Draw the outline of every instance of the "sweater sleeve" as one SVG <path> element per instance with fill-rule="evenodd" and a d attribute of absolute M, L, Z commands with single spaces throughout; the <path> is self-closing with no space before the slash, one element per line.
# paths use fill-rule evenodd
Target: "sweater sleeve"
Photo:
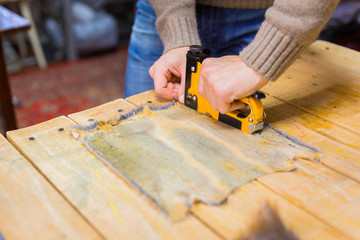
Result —
<path fill-rule="evenodd" d="M 335 8 L 339 0 L 303 0 L 299 1 L 293 0 L 275 0 L 273 6 L 267 10 L 265 19 L 253 41 L 244 49 L 239 53 L 244 62 L 261 74 L 271 80 L 275 80 L 283 73 L 302 51 L 314 41 L 317 37 Z"/>
<path fill-rule="evenodd" d="M 195 0 L 183 0 L 179 1 L 169 0 L 150 0 L 153 7 L 157 16 L 156 25 L 158 32 L 164 46 L 164 52 L 174 48 L 193 45 L 194 44 L 201 45 L 200 39 L 198 33 L 196 20 L 195 5 Z"/>

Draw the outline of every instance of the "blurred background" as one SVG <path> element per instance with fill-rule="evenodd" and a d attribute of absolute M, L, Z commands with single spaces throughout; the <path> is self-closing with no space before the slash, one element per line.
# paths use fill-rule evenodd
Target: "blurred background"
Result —
<path fill-rule="evenodd" d="M 18 14 L 29 18 L 29 12 L 33 21 L 32 28 L 36 30 L 36 39 L 29 37 L 26 31 L 3 36 L 3 49 L 6 60 L 18 128 L 25 127 L 51 119 L 62 115 L 66 115 L 83 110 L 123 97 L 124 84 L 127 54 L 127 49 L 135 14 L 136 0 L 0 0 L 0 4 Z M 319 38 L 332 42 L 360 51 L 360 0 L 347 0 L 340 3 L 322 32 Z M 34 47 L 34 41 L 39 41 L 41 49 Z"/>

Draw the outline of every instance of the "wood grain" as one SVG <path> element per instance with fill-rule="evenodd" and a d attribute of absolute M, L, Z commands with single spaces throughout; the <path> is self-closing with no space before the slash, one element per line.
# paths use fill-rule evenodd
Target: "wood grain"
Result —
<path fill-rule="evenodd" d="M 264 120 L 276 129 L 293 138 L 297 139 L 297 141 L 305 143 L 316 148 L 330 156 L 322 159 L 322 163 L 331 168 L 359 182 L 360 182 L 360 136 L 353 132 L 338 126 L 321 118 L 305 112 L 289 104 L 268 95 L 263 101 L 267 118 Z"/>
<path fill-rule="evenodd" d="M 5 239 L 103 239 L 87 222 L 46 180 L 15 148 L 0 135 L 0 215 L 0 230 Z"/>
<path fill-rule="evenodd" d="M 42 124 L 8 133 L 8 137 L 15 147 L 21 151 L 66 199 L 65 205 L 81 214 L 84 218 L 75 214 L 73 221 L 79 218 L 84 219 L 94 226 L 100 235 L 110 239 L 215 239 L 219 238 L 234 239 L 246 232 L 250 223 L 256 219 L 255 214 L 262 203 L 267 202 L 274 206 L 287 227 L 294 231 L 302 239 L 357 239 L 360 234 L 360 211 L 359 156 L 359 137 L 360 133 L 359 112 L 359 53 L 329 43 L 318 41 L 309 47 L 278 81 L 269 84 L 264 90 L 270 95 L 264 101 L 264 106 L 268 116 L 266 120 L 276 129 L 299 141 L 317 148 L 324 153 L 321 164 L 300 160 L 295 162 L 298 170 L 294 172 L 276 173 L 264 176 L 255 181 L 236 190 L 229 198 L 227 204 L 220 206 L 209 206 L 205 204 L 197 204 L 192 208 L 190 217 L 185 221 L 173 224 L 142 195 L 128 184 L 70 135 L 69 127 L 76 124 L 67 118 L 61 117 Z M 116 117 L 119 109 L 127 110 L 133 106 L 146 104 L 155 105 L 168 103 L 165 99 L 156 96 L 152 90 L 126 99 L 127 103 L 122 100 L 117 100 L 99 107 L 70 115 L 72 119 L 81 124 L 88 124 L 90 118 L 97 120 L 108 120 Z M 23 185 L 24 196 L 34 199 L 37 195 L 25 191 L 32 186 L 30 181 Z M 3 174 L 2 161 L 0 161 L 0 187 L 11 178 Z M 18 172 L 29 179 L 34 178 L 33 173 L 27 175 L 22 172 Z M 9 176 L 7 169 L 17 165 L 12 162 L 4 169 Z M 94 232 L 84 238 L 100 237 Z M 27 206 L 20 205 L 25 209 L 24 214 L 32 210 Z M 16 205 L 25 202 L 14 197 Z M 48 206 L 39 200 L 42 209 Z M 6 238 L 6 231 L 1 229 Z M 0 153 L 8 153 L 6 149 Z M 6 191 L 12 193 L 12 189 Z"/>
<path fill-rule="evenodd" d="M 298 167 L 298 171 L 287 173 L 279 173 L 263 176 L 257 180 L 288 200 L 316 216 L 323 221 L 346 234 L 356 239 L 360 236 L 360 184 L 324 166 L 306 161 L 301 160 L 294 163 Z"/>
<path fill-rule="evenodd" d="M 254 181 L 237 189 L 228 199 L 227 203 L 221 206 L 211 206 L 204 204 L 197 204 L 192 209 L 193 214 L 199 218 L 222 235 L 226 239 L 237 239 L 250 231 L 252 225 L 261 219 L 260 213 L 262 205 L 266 204 L 272 207 L 280 216 L 286 227 L 293 232 L 300 239 L 349 239 L 347 236 L 298 207 L 292 204 L 288 201 L 273 192 L 266 187 Z"/>
<path fill-rule="evenodd" d="M 134 95 L 125 99 L 128 102 L 137 106 L 148 104 L 151 106 L 156 106 L 154 105 L 160 106 L 164 105 L 170 102 L 170 100 L 168 100 L 157 95 L 155 93 L 153 90 L 149 90 L 140 94 Z"/>
<path fill-rule="evenodd" d="M 164 105 L 170 102 L 170 100 L 167 100 L 161 97 L 156 95 L 154 90 L 150 90 L 127 98 L 125 100 L 135 105 L 136 106 L 140 106 L 144 104 L 148 103 L 152 106 L 159 105 L 159 106 Z"/>
<path fill-rule="evenodd" d="M 89 125 L 94 122 L 99 121 L 105 121 L 103 122 L 112 121 L 118 119 L 121 114 L 126 112 L 135 107 L 136 106 L 128 102 L 123 99 L 118 99 L 113 101 L 112 101 L 102 105 L 92 108 L 83 111 L 68 115 L 68 117 L 76 122 L 80 125 Z"/>
<path fill-rule="evenodd" d="M 360 134 L 360 108 L 359 104 L 360 98 L 360 84 L 359 80 L 360 74 L 360 53 L 353 50 L 323 41 L 317 41 L 306 49 L 306 50 L 276 82 L 269 83 L 263 90 L 268 93 L 297 107 L 322 118 L 354 133 Z"/>
<path fill-rule="evenodd" d="M 266 99 L 263 99 L 264 108 L 267 115 L 265 121 L 278 130 L 300 142 L 316 148 L 323 152 L 328 154 L 333 157 L 322 158 L 322 162 L 329 167 L 355 180 L 360 181 L 360 136 L 353 132 L 342 128 L 320 117 L 310 114 L 283 101 L 279 100 L 272 96 L 267 95 Z M 159 103 L 158 98 L 152 90 L 141 94 L 133 96 L 127 100 L 136 105 L 141 105 L 145 100 L 143 99 L 149 99 L 154 105 L 158 104 L 165 104 L 167 101 L 162 99 Z"/>
<path fill-rule="evenodd" d="M 143 112 L 124 121 L 102 124 L 90 129 L 82 126 L 73 130 L 73 134 L 82 141 L 91 151 L 95 153 L 131 183 L 140 189 L 173 219 L 177 221 L 186 217 L 190 206 L 197 201 L 202 201 L 209 204 L 218 205 L 238 186 L 246 183 L 262 175 L 278 171 L 289 171 L 293 169 L 292 161 L 300 157 L 316 161 L 319 154 L 307 148 L 297 144 L 282 136 L 266 126 L 260 134 L 250 135 L 206 116 L 182 105 L 176 105 L 165 110 L 153 111 L 145 107 Z"/>
<path fill-rule="evenodd" d="M 14 146 L 37 166 L 49 179 L 52 183 L 98 230 L 105 238 L 114 239 L 218 239 L 216 235 L 192 216 L 185 221 L 178 224 L 173 224 L 149 202 L 147 198 L 131 187 L 101 161 L 91 153 L 77 140 L 70 133 L 70 127 L 76 123 L 65 117 L 61 117 L 30 127 L 10 132 L 7 135 Z"/>
<path fill-rule="evenodd" d="M 320 118 L 306 112 L 298 109 L 293 106 L 278 100 L 270 96 L 264 102 L 265 110 L 268 114 L 267 120 L 274 126 L 280 129 L 285 126 L 293 130 L 290 132 L 293 137 L 301 136 L 301 129 L 307 129 L 306 133 L 303 138 L 299 138 L 300 141 L 320 149 L 326 153 L 322 160 L 336 168 L 340 167 L 340 170 L 346 173 L 347 168 L 356 167 L 352 173 L 355 178 L 357 177 L 357 162 L 352 160 L 357 159 L 358 153 L 357 148 L 349 148 L 346 143 L 351 146 L 352 139 L 347 137 L 351 133 L 343 129 Z M 357 193 L 360 185 L 354 181 L 343 176 L 322 165 L 314 164 L 316 168 L 310 163 L 301 161 L 295 165 L 302 168 L 295 172 L 285 174 L 290 178 L 278 180 L 280 173 L 271 174 L 259 179 L 267 178 L 270 182 L 273 178 L 276 183 L 270 186 L 266 186 L 291 203 L 297 204 L 299 208 L 304 210 L 325 223 L 325 226 L 331 226 L 344 234 L 350 232 L 349 237 L 359 233 L 352 226 L 348 226 L 345 222 L 339 228 L 339 218 L 330 217 L 325 213 L 330 212 L 336 208 L 329 209 L 325 206 L 317 205 L 323 211 L 316 211 L 307 204 L 301 197 L 317 197 L 311 189 L 315 189 L 319 191 L 331 192 L 332 185 L 324 185 L 316 179 L 323 177 L 320 174 L 321 171 L 327 173 L 329 182 L 334 175 L 333 183 L 334 187 L 339 186 L 345 181 L 349 181 L 349 191 L 354 193 L 354 202 L 358 201 Z M 217 209 L 213 213 L 209 210 L 198 213 L 199 209 L 195 207 L 192 212 L 197 215 L 215 229 L 225 236 L 230 238 L 234 237 L 239 225 L 244 225 L 242 221 L 233 220 L 234 227 L 232 232 L 220 222 L 211 218 L 221 210 Z M 345 199 L 337 198 L 336 200 L 338 205 L 343 207 L 349 214 L 346 218 L 353 224 L 358 221 L 357 212 L 360 208 Z M 152 99 L 153 103 L 156 104 L 156 98 L 153 91 L 144 93 L 147 99 Z M 341 153 L 332 148 L 335 146 L 341 147 L 337 138 L 342 139 L 345 144 Z M 321 138 L 317 139 L 318 134 L 315 130 L 321 127 L 328 127 Z M 132 97 L 131 101 L 136 105 L 143 100 L 141 94 Z M 287 187 L 285 191 L 277 190 L 285 187 L 290 179 L 297 182 L 291 187 Z M 341 168 L 343 157 L 347 154 L 352 154 Z M 299 196 L 300 200 L 295 197 L 290 198 L 290 194 L 296 194 L 299 190 L 303 193 Z M 231 205 L 226 205 L 231 212 L 235 211 L 236 207 Z M 335 139 L 327 137 L 326 133 L 333 134 Z M 313 170 L 315 169 L 321 169 L 320 173 Z M 335 159 L 331 155 L 338 157 L 340 159 Z M 301 180 L 305 176 L 306 181 Z M 350 214 L 354 209 L 354 215 Z M 358 137 L 355 133 L 354 137 Z M 311 236 L 311 231 L 308 232 Z M 293 122 L 297 123 L 295 126 Z"/>

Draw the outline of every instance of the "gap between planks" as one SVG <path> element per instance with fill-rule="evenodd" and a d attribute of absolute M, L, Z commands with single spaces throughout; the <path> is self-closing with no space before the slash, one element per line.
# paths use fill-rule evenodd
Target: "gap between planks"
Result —
<path fill-rule="evenodd" d="M 359 87 L 357 79 L 360 75 L 359 69 L 355 67 L 360 55 L 358 52 L 338 45 L 323 41 L 317 41 L 309 46 L 300 57 L 279 79 L 276 83 L 271 83 L 264 87 L 264 91 L 268 92 L 273 96 L 306 112 L 316 116 L 341 128 L 352 132 L 359 136 L 360 134 L 358 123 L 353 123 L 357 118 L 357 103 Z M 345 91 L 345 89 L 353 89 L 354 93 Z M 320 100 L 324 100 L 324 104 L 319 104 Z M 350 112 L 356 115 L 348 117 Z M 337 110 L 332 109 L 331 106 Z"/>
<path fill-rule="evenodd" d="M 134 221 L 129 221 L 129 219 L 134 220 L 135 217 L 142 216 L 144 221 L 148 221 L 153 220 L 148 224 L 154 227 L 150 230 L 162 236 L 162 238 L 167 239 L 171 236 L 175 239 L 179 238 L 179 234 L 185 232 L 183 236 L 189 235 L 190 231 L 194 239 L 200 232 L 195 232 L 195 229 L 201 231 L 201 233 L 201 234 L 210 239 L 218 239 L 214 233 L 209 229 L 204 226 L 198 221 L 194 218 L 189 218 L 186 223 L 180 223 L 176 225 L 176 227 L 167 221 L 163 215 L 159 216 L 159 212 L 155 209 L 151 210 L 152 208 L 147 205 L 142 207 L 138 208 L 135 204 L 133 197 L 135 196 L 142 197 L 140 201 L 146 199 L 136 192 L 131 189 L 126 185 L 122 184 L 121 188 L 128 189 L 124 192 L 120 192 L 120 197 L 125 201 L 122 201 L 118 204 L 126 204 L 126 206 L 119 208 L 124 210 L 124 214 L 130 211 L 132 215 L 128 216 L 127 222 L 131 222 L 131 224 L 134 224 Z M 31 131 L 41 133 L 36 137 L 43 136 L 50 136 L 46 133 L 52 131 L 56 128 L 56 133 L 60 125 L 59 125 L 60 122 L 66 122 L 66 125 L 67 126 L 72 125 L 75 123 L 69 119 L 65 117 L 61 117 L 56 119 L 51 120 L 47 123 L 42 123 L 34 128 L 40 130 L 33 130 L 35 129 L 30 127 L 28 131 L 31 135 Z M 104 219 L 101 215 L 99 216 L 98 212 L 94 212 L 94 205 L 99 206 L 93 202 L 92 200 L 90 210 L 83 209 L 84 213 L 88 219 L 92 221 L 89 215 L 94 215 L 95 213 L 98 219 L 94 221 L 95 223 L 100 221 L 101 224 L 97 225 L 98 224 L 94 224 L 99 227 L 103 226 L 102 230 L 104 230 Z M 115 230 L 112 232 L 108 231 L 103 234 L 104 236 L 106 233 L 106 238 L 112 238 L 119 235 L 114 235 L 115 232 L 119 232 L 123 233 L 125 231 L 130 231 L 128 227 L 125 226 L 130 224 L 122 222 L 123 223 L 121 231 Z M 21 146 L 24 138 L 27 139 L 27 136 L 21 136 L 25 130 L 22 130 L 22 132 L 16 132 L 11 134 L 10 137 L 14 137 L 15 142 L 19 141 L 19 146 Z M 107 172 L 103 177 L 107 175 L 112 175 L 107 178 L 112 179 L 116 176 L 116 180 L 119 181 L 118 175 L 109 174 L 110 170 L 105 165 L 104 172 Z M 71 192 L 69 196 L 69 201 L 73 202 L 73 200 L 75 204 L 77 197 Z M 32 158 L 31 153 L 28 146 L 24 148 L 28 150 L 24 150 L 26 155 L 30 153 L 29 157 Z M 60 174 L 65 177 L 72 177 L 62 170 L 60 170 Z M 54 182 L 54 185 L 59 185 L 59 188 L 64 187 L 59 179 L 60 182 Z M 139 211 L 140 208 L 143 210 L 144 207 L 145 211 L 138 212 L 138 216 L 132 216 L 136 214 L 134 210 Z M 105 215 L 105 220 L 111 220 L 115 218 L 115 216 L 108 218 L 108 215 Z M 114 221 L 111 225 L 119 226 L 118 221 Z M 85 153 L 86 151 L 86 155 L 90 155 L 87 149 L 83 149 Z M 108 208 L 106 213 L 112 213 L 110 208 Z M 189 224 L 195 227 L 193 229 L 189 229 Z M 37 157 L 36 164 L 40 164 L 37 161 L 42 159 Z M 159 228 L 162 222 L 165 228 Z M 76 178 L 78 178 L 78 172 L 73 172 L 76 174 Z M 142 233 L 136 235 L 144 234 L 144 231 L 147 232 L 146 228 Z M 142 227 L 138 226 L 141 229 L 148 227 L 146 226 Z M 50 173 L 57 170 L 53 168 Z M 131 240 L 131 235 L 126 234 Z M 103 162 L 96 165 L 100 165 L 103 166 Z M 57 181 L 56 177 L 51 180 Z M 45 154 L 45 159 L 47 159 L 47 154 Z M 45 165 L 43 169 L 48 169 Z M 40 151 L 46 151 L 46 148 Z M 128 196 L 126 194 L 128 193 L 132 193 Z M 60 157 L 61 161 L 64 157 Z M 150 213 L 148 218 L 148 212 L 152 212 Z M 125 234 L 123 237 L 126 239 Z M 65 125 L 61 125 L 61 126 L 65 127 Z M 80 143 L 75 145 L 81 145 Z M 120 189 L 116 189 L 117 192 Z M 132 208 L 129 211 L 128 208 Z M 136 229 L 136 223 L 134 226 Z M 102 196 L 98 198 L 103 198 Z M 132 199 L 131 203 L 129 201 Z M 108 225 L 109 223 L 105 224 Z"/>
<path fill-rule="evenodd" d="M 146 103 L 148 99 L 149 100 L 153 102 L 149 104 L 163 104 L 167 102 L 169 102 L 168 101 L 160 97 L 156 96 L 154 92 L 152 90 L 145 92 L 138 95 L 132 96 L 124 100 L 134 105 L 135 106 L 139 106 Z M 292 104 L 273 96 L 273 95 L 266 93 L 270 97 L 275 99 L 286 104 L 295 109 L 299 110 L 300 112 L 308 114 L 313 117 L 319 119 L 342 129 L 348 130 L 337 125 L 312 113 L 311 113 Z M 347 174 L 344 169 L 339 169 L 341 170 L 334 168 L 338 165 L 332 166 L 332 162 L 328 163 L 326 162 L 328 161 L 323 161 L 322 164 L 330 169 L 331 169 L 339 173 L 344 176 L 357 182 L 360 183 L 360 180 L 354 177 L 350 174 Z M 342 160 L 339 156 L 329 153 L 331 157 L 326 158 L 329 159 L 336 159 L 338 162 Z M 321 150 L 326 154 L 325 150 Z M 293 134 L 288 136 L 293 137 Z M 318 148 L 317 144 L 315 148 Z M 312 130 L 310 129 L 310 131 L 314 131 Z"/>
<path fill-rule="evenodd" d="M 330 120 L 317 115 L 306 110 L 290 102 L 286 101 L 267 92 L 263 91 L 266 95 L 270 96 L 282 102 L 292 106 L 293 107 L 301 111 L 313 116 L 336 126 L 347 131 L 349 131 L 350 130 L 346 128 L 341 125 L 331 121 Z M 338 173 L 359 183 L 360 185 L 360 180 L 355 178 L 350 175 L 348 175 L 342 171 L 335 168 L 329 164 L 325 161 L 324 163 L 322 160 L 321 164 Z M 360 136 L 360 135 L 358 132 L 354 131 L 351 133 L 353 133 Z"/>
<path fill-rule="evenodd" d="M 291 205 L 292 205 L 298 208 L 307 213 L 325 225 L 337 230 L 338 231 L 342 233 L 342 234 L 350 239 L 352 238 L 347 234 L 347 233 L 326 221 L 319 216 L 315 214 L 307 209 L 303 207 L 299 204 L 294 203 L 296 202 L 289 201 L 291 200 L 285 197 L 280 193 L 267 185 L 263 183 L 257 179 L 255 179 L 256 182 L 264 187 L 275 194 L 280 197 Z"/>
<path fill-rule="evenodd" d="M 254 181 L 258 182 L 267 189 L 279 197 L 287 202 L 291 205 L 307 213 L 311 216 L 318 220 L 328 227 L 333 228 L 337 230 L 346 236 L 348 236 L 346 234 L 337 228 L 333 226 L 321 218 L 321 217 L 299 205 L 290 201 L 290 200 L 280 193 L 276 191 L 270 187 L 262 183 L 257 180 Z M 158 97 L 153 95 L 155 94 L 151 91 L 149 91 L 142 94 L 144 95 L 140 94 L 138 96 L 134 96 L 126 99 L 125 100 L 137 106 L 141 105 L 147 102 L 147 100 L 153 101 L 149 104 L 158 104 L 166 102 L 162 100 L 159 102 L 157 101 Z M 192 214 L 196 216 L 199 220 L 205 224 L 210 227 L 207 223 L 198 216 L 192 212 Z M 138 98 L 147 99 L 145 100 L 143 101 Z M 327 166 L 323 165 L 325 168 L 327 168 Z"/>
<path fill-rule="evenodd" d="M 346 126 L 336 123 L 338 122 L 333 121 L 329 118 L 325 118 L 321 116 L 315 114 L 300 106 L 298 106 L 290 101 L 283 100 L 283 99 L 274 95 L 269 92 L 265 91 L 261 91 L 263 92 L 267 95 L 268 95 L 280 101 L 290 105 L 297 109 L 302 111 L 313 116 L 318 118 L 322 120 L 332 124 L 340 128 L 345 130 L 350 131 L 355 134 L 359 136 L 360 136 L 360 132 L 354 131 L 353 131 L 348 127 L 344 127 Z"/>
<path fill-rule="evenodd" d="M 68 224 L 76 224 L 76 230 L 82 229 L 86 231 L 80 233 L 92 233 L 96 234 L 96 239 L 103 239 L 103 236 L 96 231 L 73 207 L 62 195 L 58 195 L 58 191 L 53 186 L 32 164 L 32 163 L 7 140 L 2 136 L 0 136 L 0 158 L 3 162 L 0 161 L 0 169 L 4 174 L 0 178 L 5 179 L 5 185 L 0 183 L 0 187 L 10 190 L 4 193 L 7 200 L 0 201 L 6 205 L 7 201 L 11 200 L 11 205 L 4 213 L 3 217 L 8 216 L 7 220 L 12 225 L 18 222 L 20 224 L 13 227 L 23 230 L 19 232 L 15 230 L 15 234 L 5 224 L 2 229 L 4 236 L 14 236 L 26 235 L 26 239 L 31 239 L 37 235 L 32 232 L 45 227 L 44 232 L 38 234 L 43 237 L 53 237 L 57 234 L 65 238 L 73 236 L 69 231 Z M 43 220 L 50 221 L 43 225 L 36 221 Z M 17 198 L 19 196 L 24 196 L 26 194 L 26 200 Z M 36 217 L 32 218 L 33 214 L 29 215 L 30 212 L 37 213 Z M 34 209 L 28 209 L 30 201 Z M 8 184 L 16 179 L 16 181 L 10 187 Z M 85 224 L 88 230 L 84 229 L 82 224 Z M 75 236 L 76 232 L 71 231 Z M 54 200 L 49 203 L 49 199 Z M 43 218 L 39 219 L 40 215 Z M 56 231 L 57 228 L 60 232 Z M 6 214 L 13 213 L 10 215 Z"/>
<path fill-rule="evenodd" d="M 29 157 L 22 151 L 20 146 L 15 142 L 13 140 L 11 137 L 7 138 L 7 139 L 16 150 L 30 163 L 32 167 L 34 167 L 37 172 L 45 179 L 56 192 L 60 194 L 60 195 L 75 211 L 102 239 L 106 239 L 104 235 L 95 227 L 81 212 L 55 185 L 41 170 L 31 159 L 30 157 Z"/>
<path fill-rule="evenodd" d="M 89 124 L 88 119 L 95 119 L 98 121 L 105 121 L 118 119 L 119 115 L 127 112 L 136 107 L 137 106 L 130 102 L 123 99 L 118 99 L 111 102 L 80 112 L 72 114 L 68 116 L 73 122 L 80 125 Z M 135 188 L 124 178 L 111 168 L 108 168 L 119 178 L 120 178 L 124 185 L 132 191 L 136 192 L 140 194 L 139 190 Z M 205 224 L 201 221 L 194 215 L 191 213 L 188 215 L 191 216 L 197 221 L 210 231 L 216 236 L 221 239 L 224 239 L 221 234 L 216 231 L 212 228 Z M 150 201 L 146 201 L 148 207 L 152 208 L 158 211 L 158 208 Z M 119 105 L 122 107 L 119 109 Z M 172 223 L 176 225 L 178 223 Z M 99 158 L 98 160 L 102 162 Z"/>

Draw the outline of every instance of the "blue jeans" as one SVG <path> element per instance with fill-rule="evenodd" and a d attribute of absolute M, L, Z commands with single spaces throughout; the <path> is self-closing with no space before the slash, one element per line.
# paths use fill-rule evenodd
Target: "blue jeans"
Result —
<path fill-rule="evenodd" d="M 203 49 L 209 49 L 212 57 L 220 57 L 226 55 L 238 55 L 240 51 L 252 41 L 265 17 L 265 13 L 266 9 L 235 9 L 221 8 L 201 5 L 197 5 L 196 10 L 198 31 Z M 154 88 L 153 81 L 148 72 L 149 69 L 156 60 L 161 57 L 163 50 L 163 46 L 155 26 L 156 16 L 153 8 L 148 0 L 139 0 L 137 3 L 137 10 L 130 40 L 125 85 L 125 98 Z"/>

